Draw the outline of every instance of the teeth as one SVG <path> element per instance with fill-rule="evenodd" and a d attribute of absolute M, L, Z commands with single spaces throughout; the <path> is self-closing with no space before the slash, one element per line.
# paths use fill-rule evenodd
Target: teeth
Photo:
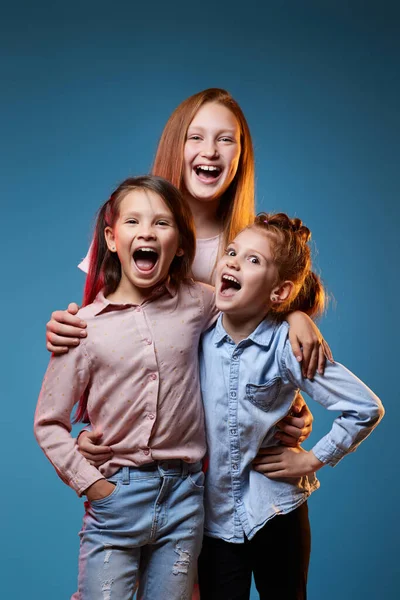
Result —
<path fill-rule="evenodd" d="M 139 247 L 141 248 L 137 248 L 136 251 L 141 250 L 139 251 L 148 252 L 152 252 L 156 253 L 156 250 L 152 248 L 148 247 Z"/>
<path fill-rule="evenodd" d="M 228 280 L 233 282 L 239 285 L 240 285 L 240 283 L 235 277 L 228 275 L 223 275 L 222 278 L 224 280 Z"/>
<path fill-rule="evenodd" d="M 196 168 L 208 171 L 216 171 L 220 170 L 220 168 L 215 166 L 209 165 L 198 165 Z"/>

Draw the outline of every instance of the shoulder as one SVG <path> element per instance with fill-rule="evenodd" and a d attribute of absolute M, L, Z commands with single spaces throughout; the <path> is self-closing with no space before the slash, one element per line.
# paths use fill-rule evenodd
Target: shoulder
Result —
<path fill-rule="evenodd" d="M 97 313 L 100 309 L 102 307 L 100 307 L 98 302 L 94 302 L 90 304 L 79 309 L 77 316 L 83 320 L 87 321 L 92 320 L 94 319 Z"/>
<path fill-rule="evenodd" d="M 215 292 L 214 288 L 210 285 L 201 282 L 190 280 L 190 281 L 182 283 L 179 288 L 179 292 L 182 297 L 188 297 L 188 296 L 202 299 L 208 303 L 215 300 Z"/>

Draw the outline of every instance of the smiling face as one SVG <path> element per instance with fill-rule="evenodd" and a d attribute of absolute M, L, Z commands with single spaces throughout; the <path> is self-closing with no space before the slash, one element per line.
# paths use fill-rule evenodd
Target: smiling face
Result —
<path fill-rule="evenodd" d="M 199 109 L 188 128 L 184 150 L 184 181 L 185 187 L 190 197 L 197 200 L 206 201 L 216 200 L 222 196 L 232 182 L 237 172 L 241 150 L 240 139 L 240 129 L 238 121 L 232 112 L 221 104 L 210 102 L 205 104 Z"/>
<path fill-rule="evenodd" d="M 278 269 L 274 261 L 272 237 L 255 226 L 242 231 L 227 248 L 223 257 L 219 260 L 216 271 L 216 306 L 227 315 L 243 320 L 250 320 L 254 318 L 262 320 L 273 303 L 285 300 L 291 292 L 292 286 L 291 282 L 279 282 Z"/>
<path fill-rule="evenodd" d="M 171 264 L 175 256 L 181 256 L 184 252 L 178 248 L 179 242 L 179 234 L 173 214 L 161 197 L 151 190 L 135 189 L 126 194 L 119 206 L 119 214 L 114 226 L 105 228 L 105 236 L 108 248 L 112 252 L 117 252 L 121 265 L 121 279 L 118 287 L 113 295 L 115 300 L 138 303 L 148 296 L 156 285 L 165 279 L 168 275 Z"/>

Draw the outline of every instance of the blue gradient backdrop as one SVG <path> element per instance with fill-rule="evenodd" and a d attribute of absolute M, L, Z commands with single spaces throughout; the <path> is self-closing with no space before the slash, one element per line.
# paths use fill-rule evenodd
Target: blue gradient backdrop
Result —
<path fill-rule="evenodd" d="M 335 301 L 320 325 L 336 356 L 380 395 L 386 407 L 386 418 L 355 455 L 348 457 L 335 469 L 326 468 L 321 474 L 322 487 L 310 500 L 313 541 L 309 583 L 309 600 L 393 600 L 398 597 L 398 472 L 397 435 L 400 417 L 396 354 L 398 350 L 399 244 L 399 16 L 396 2 L 227 2 L 211 3 L 58 2 L 43 1 L 39 3 L 17 2 L 2 7 L 0 45 L 2 51 L 0 109 L 1 134 L 2 274 L 2 414 L 3 458 L 1 596 L 15 600 L 67 600 L 75 588 L 82 501 L 58 479 L 33 438 L 32 423 L 35 404 L 49 356 L 44 347 L 44 326 L 52 310 L 82 297 L 83 276 L 75 266 L 86 251 L 94 213 L 120 179 L 149 170 L 160 133 L 173 108 L 186 97 L 208 86 L 228 88 L 243 107 L 253 133 L 257 163 L 257 208 L 284 211 L 301 217 L 312 230 L 318 251 L 317 264 Z M 330 416 L 312 403 L 315 422 L 311 444 L 330 427 Z"/>

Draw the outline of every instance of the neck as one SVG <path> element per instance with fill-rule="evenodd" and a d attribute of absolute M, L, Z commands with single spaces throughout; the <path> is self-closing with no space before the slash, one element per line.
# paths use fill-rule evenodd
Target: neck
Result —
<path fill-rule="evenodd" d="M 224 313 L 222 318 L 222 322 L 225 330 L 237 346 L 238 343 L 249 336 L 266 317 L 267 313 L 247 316 L 241 316 L 231 315 Z"/>
<path fill-rule="evenodd" d="M 116 290 L 113 292 L 107 295 L 107 299 L 112 302 L 118 304 L 130 304 L 139 305 L 143 303 L 153 292 L 154 286 L 147 288 L 138 288 L 133 286 L 128 282 L 121 280 Z"/>
<path fill-rule="evenodd" d="M 200 200 L 189 195 L 186 196 L 186 197 L 191 209 L 193 216 L 197 238 L 204 239 L 214 237 L 220 234 L 222 230 L 222 226 L 217 214 L 220 201 L 220 199 L 211 200 L 211 201 Z"/>

